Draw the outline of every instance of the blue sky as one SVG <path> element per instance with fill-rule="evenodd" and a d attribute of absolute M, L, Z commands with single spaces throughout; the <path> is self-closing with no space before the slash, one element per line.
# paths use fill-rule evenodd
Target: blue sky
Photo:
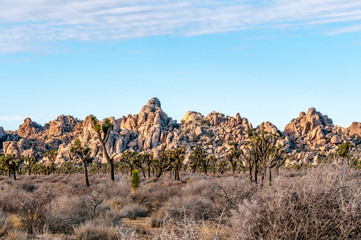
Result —
<path fill-rule="evenodd" d="M 68 114 L 82 119 L 89 114 L 95 114 L 100 118 L 138 113 L 147 100 L 155 96 L 161 100 L 163 109 L 168 115 L 179 121 L 187 110 L 194 110 L 206 115 L 213 110 L 234 116 L 238 112 L 249 119 L 255 126 L 264 121 L 270 121 L 281 129 L 301 112 L 313 107 L 332 118 L 335 124 L 347 127 L 354 121 L 361 121 L 361 66 L 361 2 L 354 0 L 299 0 L 232 0 L 227 2 L 218 0 L 195 1 L 145 0 L 120 1 L 110 0 L 36 0 L 28 1 L 22 0 L 0 1 L 0 92 L 2 99 L 0 110 L 0 125 L 9 130 L 16 130 L 27 116 L 42 124 L 54 119 L 61 114 Z"/>

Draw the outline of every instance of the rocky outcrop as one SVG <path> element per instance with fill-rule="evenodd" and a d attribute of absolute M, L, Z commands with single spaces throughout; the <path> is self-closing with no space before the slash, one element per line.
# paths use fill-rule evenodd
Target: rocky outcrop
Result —
<path fill-rule="evenodd" d="M 267 121 L 268 122 L 264 122 L 260 124 L 257 128 L 259 131 L 266 131 L 266 132 L 280 136 L 281 136 L 281 133 L 275 125 Z"/>
<path fill-rule="evenodd" d="M 139 152 L 151 152 L 156 155 L 161 151 L 167 149 L 173 149 L 179 146 L 186 146 L 186 159 L 196 145 L 202 146 L 208 154 L 212 154 L 219 158 L 223 158 L 231 149 L 231 142 L 241 147 L 248 140 L 250 131 L 253 127 L 247 118 L 243 117 L 238 113 L 233 117 L 214 111 L 205 116 L 198 112 L 188 111 L 184 116 L 179 124 L 171 118 L 162 110 L 160 101 L 156 98 L 152 98 L 143 106 L 138 114 L 124 116 L 119 118 L 112 117 L 108 118 L 112 124 L 109 140 L 106 144 L 106 148 L 112 158 L 116 161 L 120 160 L 123 152 L 127 150 Z M 27 118 L 16 132 L 6 132 L 0 127 L 0 150 L 3 144 L 4 153 L 26 156 L 34 156 L 40 160 L 44 157 L 44 153 L 50 149 L 57 149 L 57 163 L 76 160 L 70 152 L 72 140 L 79 139 L 90 147 L 92 155 L 96 161 L 104 161 L 104 152 L 99 142 L 98 137 L 91 124 L 90 117 L 86 117 L 83 122 L 71 116 L 61 115 L 43 127 Z M 341 143 L 348 141 L 358 144 L 354 136 L 361 136 L 361 123 L 354 123 L 347 129 L 338 126 L 334 126 L 332 120 L 319 112 L 314 108 L 310 108 L 307 113 L 301 112 L 298 118 L 293 119 L 285 128 L 283 133 L 271 122 L 263 122 L 254 129 L 259 132 L 265 131 L 279 136 L 277 144 L 286 150 L 291 156 L 292 161 L 304 164 L 314 164 L 318 159 L 320 153 L 325 154 L 336 151 Z"/>
<path fill-rule="evenodd" d="M 287 124 L 284 130 L 284 134 L 290 138 L 295 145 L 299 147 L 303 145 L 308 149 L 312 149 L 320 146 L 324 146 L 330 143 L 333 144 L 338 144 L 339 141 L 332 140 L 333 136 L 339 134 L 343 134 L 344 130 L 334 126 L 332 121 L 327 115 L 323 115 L 314 108 L 310 108 L 307 113 L 301 112 L 299 117 L 291 121 L 291 123 Z"/>
<path fill-rule="evenodd" d="M 20 156 L 20 151 L 19 151 L 17 143 L 14 141 L 8 141 L 3 143 L 4 154 L 7 155 L 15 155 L 18 159 Z"/>
<path fill-rule="evenodd" d="M 63 138 L 64 134 L 72 132 L 74 129 L 79 123 L 78 119 L 71 116 L 67 116 L 61 115 L 57 117 L 57 119 L 48 123 L 44 125 L 45 130 L 45 134 L 50 138 Z"/>
<path fill-rule="evenodd" d="M 3 127 L 0 126 L 0 138 L 1 140 L 4 136 L 5 137 L 6 134 L 3 128 Z"/>
<path fill-rule="evenodd" d="M 35 135 L 43 131 L 43 127 L 35 122 L 32 121 L 31 118 L 26 118 L 23 124 L 19 126 L 19 128 L 17 132 L 18 135 L 23 138 L 36 138 Z"/>
<path fill-rule="evenodd" d="M 346 131 L 350 136 L 356 136 L 361 137 L 361 123 L 359 122 L 353 122 L 350 127 L 347 128 Z"/>

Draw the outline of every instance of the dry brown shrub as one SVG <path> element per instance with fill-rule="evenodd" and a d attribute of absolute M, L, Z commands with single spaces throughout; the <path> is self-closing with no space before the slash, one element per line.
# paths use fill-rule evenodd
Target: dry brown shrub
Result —
<path fill-rule="evenodd" d="M 181 183 L 174 181 L 169 182 L 157 182 L 144 184 L 139 187 L 132 197 L 135 202 L 144 206 L 152 212 L 157 210 L 170 198 L 174 196 L 178 196 L 182 194 L 182 187 Z"/>
<path fill-rule="evenodd" d="M 93 213 L 87 202 L 88 199 L 84 196 L 83 197 L 71 196 L 63 196 L 54 200 L 46 206 L 46 215 L 47 229 L 52 233 L 62 233 L 67 234 L 73 232 L 73 227 L 79 225 L 87 220 L 91 219 Z"/>
<path fill-rule="evenodd" d="M 134 203 L 132 203 L 125 205 L 120 211 L 120 215 L 125 218 L 135 219 L 149 216 L 149 211 L 144 207 L 138 204 Z"/>
<path fill-rule="evenodd" d="M 272 187 L 260 191 L 250 200 L 243 201 L 239 206 L 238 211 L 234 211 L 231 221 L 234 229 L 234 238 L 239 239 L 350 239 L 361 239 L 361 174 L 347 167 L 331 166 L 310 170 L 304 177 L 294 178 L 291 180 L 287 177 L 280 177 L 274 182 Z"/>

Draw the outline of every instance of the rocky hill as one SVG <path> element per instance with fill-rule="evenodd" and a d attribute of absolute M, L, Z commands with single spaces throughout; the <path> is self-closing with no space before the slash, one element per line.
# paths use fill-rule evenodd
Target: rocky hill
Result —
<path fill-rule="evenodd" d="M 236 143 L 241 146 L 249 137 L 249 130 L 253 128 L 252 124 L 238 113 L 233 117 L 216 112 L 212 112 L 205 116 L 198 112 L 188 111 L 179 124 L 162 110 L 160 101 L 156 98 L 152 98 L 143 106 L 138 114 L 125 116 L 119 119 L 109 118 L 113 125 L 106 147 L 110 154 L 116 161 L 120 159 L 124 151 L 151 152 L 156 155 L 162 150 L 175 148 L 179 146 L 185 146 L 188 156 L 194 146 L 201 144 L 208 154 L 212 154 L 219 158 L 224 157 L 231 148 L 230 143 Z M 98 161 L 103 161 L 103 151 L 98 141 L 89 117 L 82 121 L 74 117 L 61 115 L 57 119 L 41 126 L 27 117 L 17 131 L 6 131 L 0 126 L 0 149 L 6 154 L 14 154 L 18 156 L 35 156 L 40 161 L 44 160 L 44 153 L 51 149 L 57 149 L 57 162 L 70 161 L 74 160 L 70 150 L 71 142 L 78 138 L 91 148 L 93 157 Z M 308 164 L 315 163 L 319 154 L 335 153 L 342 142 L 349 141 L 355 145 L 359 143 L 358 139 L 361 135 L 361 123 L 355 122 L 347 129 L 334 125 L 329 117 L 318 112 L 314 108 L 310 108 L 307 113 L 301 112 L 298 118 L 293 119 L 285 128 L 283 132 L 270 122 L 264 122 L 255 128 L 259 130 L 264 130 L 280 136 L 278 143 L 292 156 L 295 162 Z"/>

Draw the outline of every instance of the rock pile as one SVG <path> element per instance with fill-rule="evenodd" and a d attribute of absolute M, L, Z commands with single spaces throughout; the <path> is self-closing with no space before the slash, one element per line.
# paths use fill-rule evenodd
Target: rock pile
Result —
<path fill-rule="evenodd" d="M 188 111 L 179 124 L 171 118 L 162 110 L 160 101 L 156 98 L 152 98 L 143 106 L 138 114 L 124 116 L 118 119 L 113 117 L 109 118 L 113 126 L 106 147 L 112 158 L 119 160 L 125 150 L 141 152 L 151 152 L 156 155 L 161 151 L 167 149 L 173 149 L 179 146 L 185 146 L 188 156 L 195 145 L 201 145 L 208 154 L 212 154 L 219 158 L 224 157 L 231 149 L 230 143 L 241 145 L 249 139 L 249 131 L 254 128 L 247 118 L 243 117 L 238 113 L 233 117 L 213 111 L 205 117 L 200 113 L 193 111 Z M 42 126 L 27 118 L 16 132 L 6 132 L 0 126 L 0 146 L 6 154 L 11 154 L 27 156 L 35 156 L 39 159 L 43 158 L 45 152 L 50 149 L 58 149 L 57 162 L 69 161 L 74 159 L 69 149 L 73 140 L 79 139 L 91 148 L 93 157 L 98 161 L 103 161 L 103 150 L 94 131 L 89 116 L 83 122 L 71 116 L 60 115 L 57 119 Z M 340 143 L 347 141 L 354 141 L 355 137 L 361 137 L 361 123 L 354 123 L 347 129 L 338 126 L 334 126 L 332 120 L 327 115 L 323 115 L 314 108 L 310 108 L 307 113 L 301 112 L 298 118 L 293 119 L 285 128 L 283 133 L 270 122 L 261 123 L 255 130 L 260 131 L 266 131 L 279 136 L 278 144 L 282 146 L 286 151 L 294 156 L 295 161 L 300 161 L 308 164 L 317 160 L 319 153 L 336 152 Z"/>

